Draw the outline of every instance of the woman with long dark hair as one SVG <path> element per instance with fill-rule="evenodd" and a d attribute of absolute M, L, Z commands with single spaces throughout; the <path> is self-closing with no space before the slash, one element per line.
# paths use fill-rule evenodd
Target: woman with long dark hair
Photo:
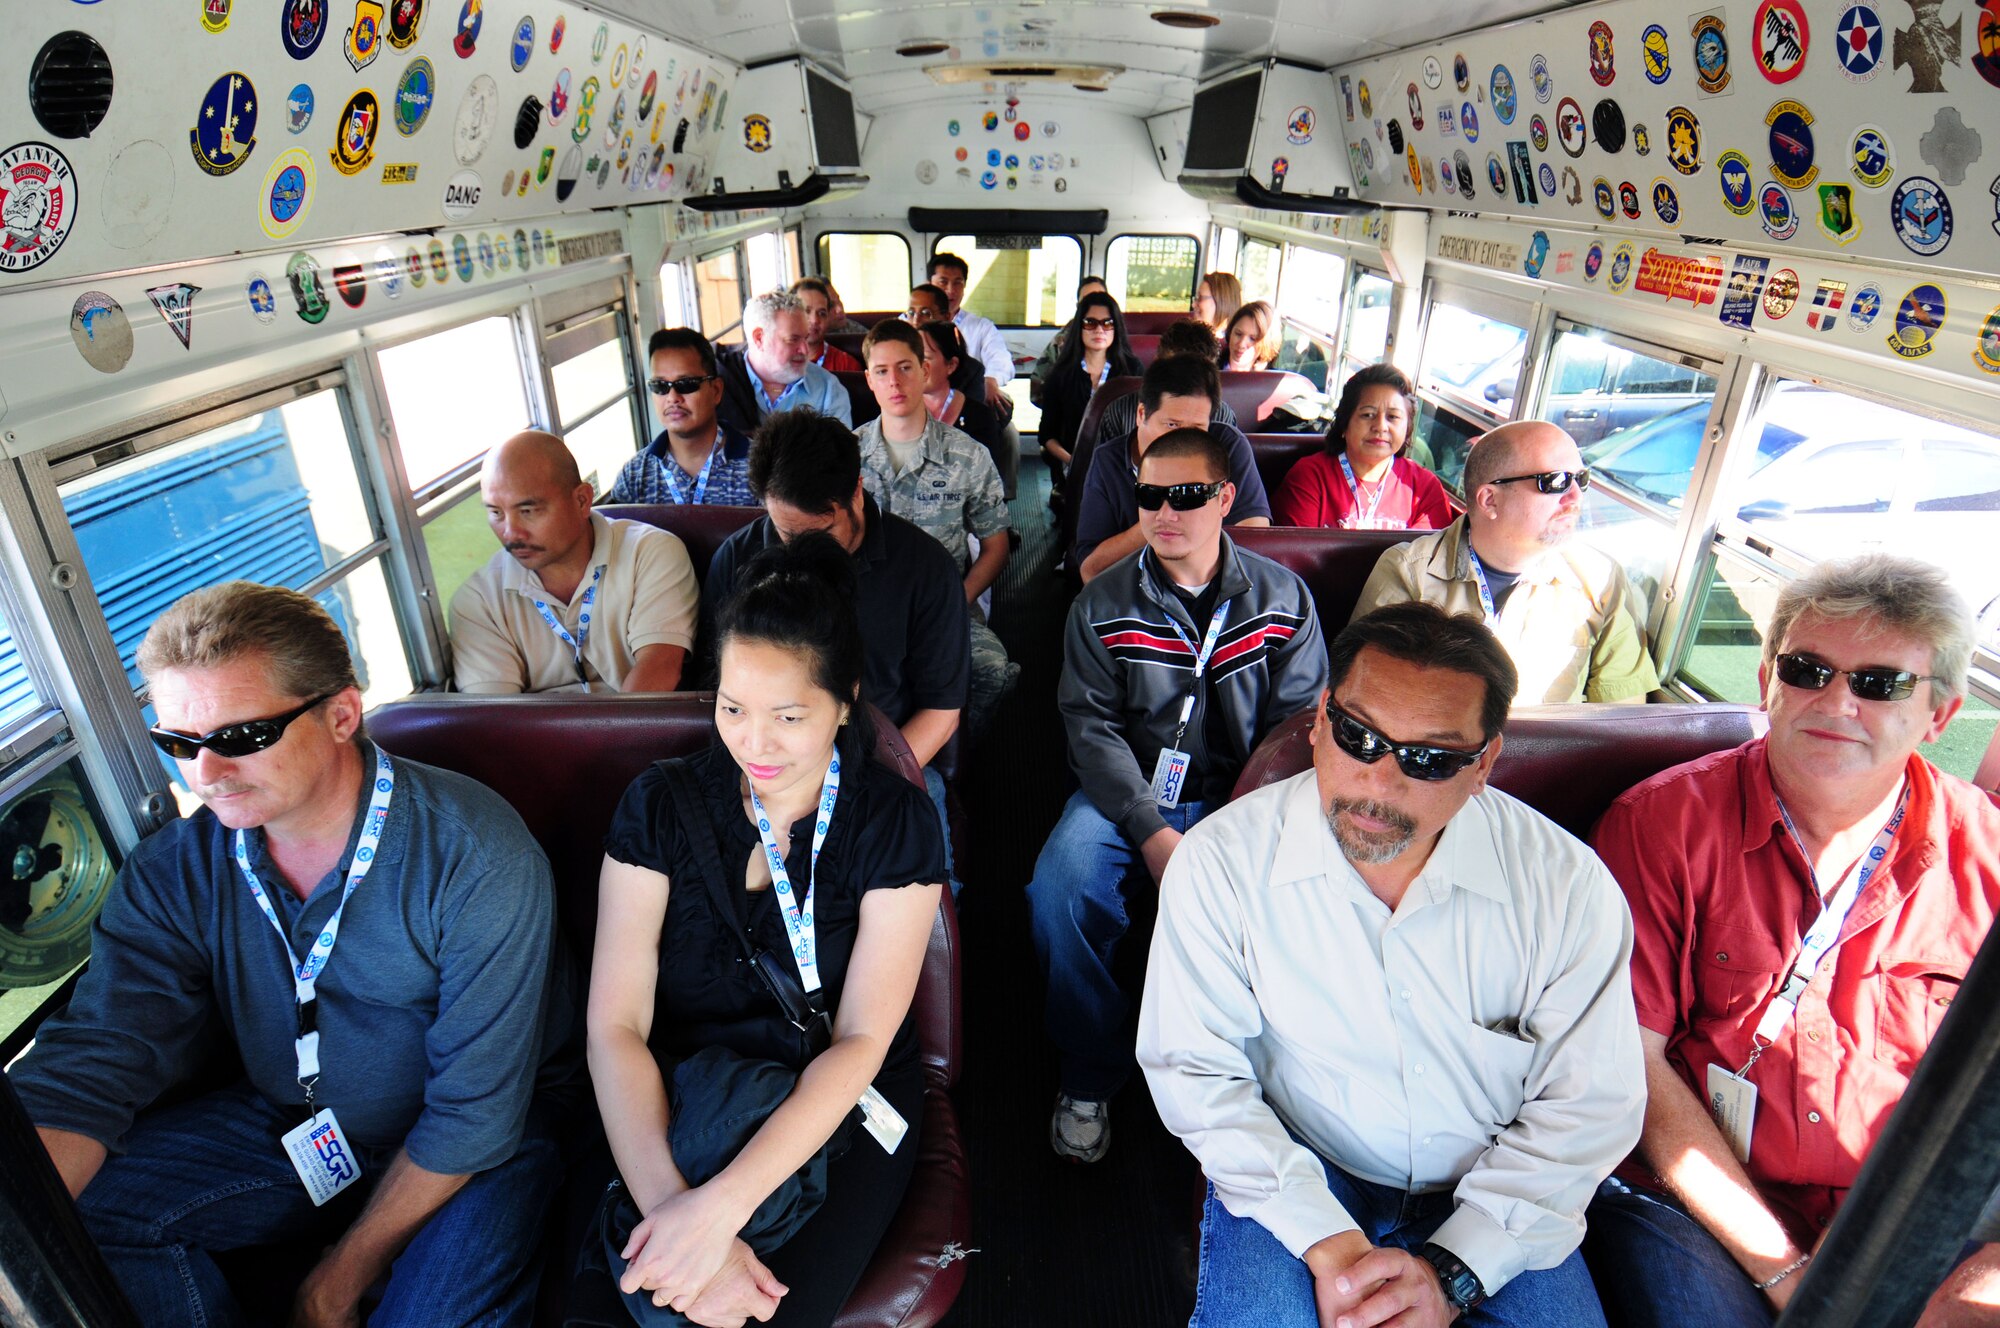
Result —
<path fill-rule="evenodd" d="M 1346 382 L 1322 451 L 1295 462 L 1272 499 L 1273 520 L 1280 525 L 1358 529 L 1443 529 L 1456 516 L 1441 483 L 1431 471 L 1401 455 L 1407 443 L 1416 405 L 1414 388 L 1407 376 L 1391 364 L 1381 363 L 1356 371 Z"/>
<path fill-rule="evenodd" d="M 1080 425 L 1095 390 L 1111 377 L 1141 374 L 1142 368 L 1130 345 L 1120 305 L 1108 292 L 1094 292 L 1079 299 L 1074 318 L 1075 334 L 1051 373 L 1045 391 L 1039 438 L 1056 483 L 1061 484 Z"/>
<path fill-rule="evenodd" d="M 969 353 L 961 331 L 951 321 L 931 321 L 917 329 L 927 340 L 931 352 L 925 357 L 925 405 L 932 418 L 966 433 L 993 455 L 997 467 L 1002 465 L 1003 422 L 981 395 L 962 390 L 954 383 Z"/>
<path fill-rule="evenodd" d="M 1274 310 L 1265 301 L 1254 301 L 1241 306 L 1227 320 L 1222 339 L 1221 368 L 1230 371 L 1264 370 L 1275 361 L 1280 349 L 1280 330 Z"/>

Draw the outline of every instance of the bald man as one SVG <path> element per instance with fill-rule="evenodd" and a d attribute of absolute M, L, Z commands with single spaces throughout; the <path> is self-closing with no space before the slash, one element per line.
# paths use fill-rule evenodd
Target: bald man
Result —
<path fill-rule="evenodd" d="M 1660 683 L 1639 626 L 1647 614 L 1620 565 L 1573 536 L 1588 476 L 1573 438 L 1557 426 L 1539 420 L 1503 424 L 1480 439 L 1468 454 L 1463 481 L 1469 510 L 1446 529 L 1394 546 L 1383 553 L 1359 596 L 1354 619 L 1386 604 L 1415 600 L 1482 616 L 1506 646 L 1519 674 L 1518 704 L 1581 702 L 1642 702 Z"/>
<path fill-rule="evenodd" d="M 481 498 L 501 551 L 468 578 L 450 600 L 455 681 L 461 692 L 485 694 L 536 692 L 663 692 L 676 690 L 693 637 L 698 605 L 697 581 L 682 542 L 669 532 L 637 522 L 610 519 L 592 511 L 592 488 L 581 479 L 574 457 L 560 437 L 530 430 L 514 436 L 489 453 L 481 475 Z"/>

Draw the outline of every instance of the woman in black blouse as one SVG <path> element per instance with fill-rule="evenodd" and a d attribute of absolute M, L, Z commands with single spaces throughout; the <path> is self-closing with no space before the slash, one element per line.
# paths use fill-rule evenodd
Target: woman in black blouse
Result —
<path fill-rule="evenodd" d="M 1122 312 L 1116 300 L 1102 290 L 1082 297 L 1077 306 L 1073 324 L 1079 331 L 1052 369 L 1045 386 L 1039 439 L 1057 486 L 1062 484 L 1079 429 L 1095 390 L 1111 377 L 1141 374 L 1142 368 L 1129 343 Z M 1073 477 L 1081 484 L 1083 476 Z"/>
<path fill-rule="evenodd" d="M 810 535 L 760 554 L 719 618 L 718 744 L 686 764 L 699 792 L 692 807 L 676 802 L 668 761 L 646 771 L 626 793 L 607 837 L 589 1007 L 589 1062 L 608 1141 L 640 1220 L 627 1244 L 621 1288 L 706 1322 L 764 1318 L 787 1325 L 830 1324 L 861 1274 L 899 1205 L 917 1154 L 923 1076 L 910 1012 L 945 873 L 940 828 L 924 791 L 871 759 L 872 733 L 858 703 L 863 648 L 850 600 L 850 559 L 828 536 Z M 691 1186 L 668 1145 L 671 1066 L 718 1045 L 749 1061 L 776 1061 L 797 1074 L 796 1085 L 720 1172 Z M 793 959 L 808 916 L 819 991 L 831 1018 L 831 1045 L 812 1055 L 743 951 L 738 931 L 812 992 L 811 968 Z M 832 1153 L 822 1206 L 763 1261 L 740 1236 L 756 1210 L 824 1148 Z M 910 1129 L 893 1150 L 850 1122 L 870 1085 Z M 723 883 L 702 872 L 702 821 L 720 849 Z"/>

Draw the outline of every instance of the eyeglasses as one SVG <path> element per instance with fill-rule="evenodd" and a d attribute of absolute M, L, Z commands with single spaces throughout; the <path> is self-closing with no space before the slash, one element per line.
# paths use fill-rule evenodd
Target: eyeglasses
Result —
<path fill-rule="evenodd" d="M 647 386 L 654 395 L 664 396 L 672 392 L 685 397 L 691 395 L 707 383 L 718 379 L 719 375 L 695 375 L 671 379 L 656 377 L 648 379 Z"/>
<path fill-rule="evenodd" d="M 1088 330 L 1112 330 L 1115 326 L 1114 320 L 1110 318 L 1098 318 L 1086 317 L 1079 321 L 1081 327 Z"/>
<path fill-rule="evenodd" d="M 1819 691 L 1827 687 L 1835 676 L 1846 676 L 1849 691 L 1857 698 L 1881 702 L 1904 700 L 1911 696 L 1918 682 L 1938 680 L 1935 676 L 1885 668 L 1866 668 L 1855 670 L 1840 670 L 1806 654 L 1781 654 L 1775 657 L 1775 672 L 1782 683 L 1802 690 Z"/>
<path fill-rule="evenodd" d="M 1487 749 L 1488 743 L 1473 751 L 1418 744 L 1398 744 L 1341 709 L 1329 696 L 1325 709 L 1335 743 L 1346 754 L 1365 764 L 1374 764 L 1385 756 L 1393 755 L 1401 772 L 1410 779 L 1427 782 L 1439 782 L 1453 778 L 1478 761 Z"/>
<path fill-rule="evenodd" d="M 172 759 L 185 761 L 195 760 L 202 748 L 206 748 L 225 758 L 239 758 L 267 749 L 276 744 L 294 721 L 338 693 L 324 694 L 280 715 L 241 722 L 221 727 L 199 737 L 157 727 L 149 728 L 148 733 L 155 745 Z"/>
<path fill-rule="evenodd" d="M 1573 484 L 1579 492 L 1588 491 L 1592 481 L 1592 472 L 1587 468 L 1574 471 L 1560 470 L 1495 479 L 1489 482 L 1496 485 L 1502 485 L 1528 481 L 1533 481 L 1541 494 L 1560 494 L 1569 490 Z"/>
<path fill-rule="evenodd" d="M 905 319 L 912 324 L 920 326 L 938 319 L 939 315 L 931 308 L 927 306 L 910 307 L 905 312 Z"/>
<path fill-rule="evenodd" d="M 1138 507 L 1146 511 L 1157 511 L 1164 504 L 1179 512 L 1193 511 L 1204 506 L 1221 493 L 1225 480 L 1211 483 L 1187 483 L 1163 486 L 1142 483 L 1136 484 L 1136 498 Z"/>

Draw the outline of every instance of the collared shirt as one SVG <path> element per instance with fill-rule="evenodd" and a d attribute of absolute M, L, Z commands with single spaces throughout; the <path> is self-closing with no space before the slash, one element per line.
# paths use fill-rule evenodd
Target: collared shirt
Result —
<path fill-rule="evenodd" d="M 1078 511 L 1075 556 L 1079 566 L 1099 544 L 1137 525 L 1137 467 L 1133 459 L 1137 432 L 1105 440 L 1093 453 Z M 1270 518 L 1270 506 L 1249 442 L 1237 428 L 1211 422 L 1207 431 L 1225 445 L 1229 460 L 1229 479 L 1236 487 L 1235 497 L 1224 524 L 1231 525 L 1250 518 Z"/>
<path fill-rule="evenodd" d="M 625 464 L 604 503 L 677 504 L 693 498 L 701 474 L 687 472 L 677 461 L 667 434 L 663 430 L 648 447 Z M 718 418 L 707 483 L 699 502 L 712 505 L 761 506 L 749 482 L 748 459 L 750 439 Z"/>
<path fill-rule="evenodd" d="M 832 373 L 817 364 L 808 363 L 801 378 L 784 388 L 775 399 L 769 396 L 761 380 L 752 369 L 750 379 L 760 419 L 779 412 L 804 407 L 835 418 L 852 428 L 851 401 L 846 389 Z"/>
<path fill-rule="evenodd" d="M 966 340 L 969 352 L 983 363 L 986 376 L 1003 386 L 1015 378 L 1012 353 L 995 323 L 962 307 L 952 319 Z"/>
<path fill-rule="evenodd" d="M 846 372 L 859 373 L 864 371 L 863 367 L 855 357 L 829 342 L 823 342 L 821 355 L 814 362 L 832 373 Z"/>
<path fill-rule="evenodd" d="M 863 483 L 883 509 L 911 522 L 938 540 L 953 557 L 961 576 L 970 568 L 970 555 L 965 537 L 969 533 L 983 541 L 1005 531 L 1010 523 L 999 475 L 989 451 L 965 433 L 926 416 L 915 465 L 898 474 L 891 461 L 879 417 L 855 431 L 860 445 Z"/>
<path fill-rule="evenodd" d="M 2000 812 L 1986 795 L 1912 754 L 1905 770 L 1910 802 L 1888 855 L 1855 901 L 1834 949 L 1798 1003 L 1797 1014 L 1749 1072 L 1759 1095 L 1748 1170 L 1764 1198 L 1808 1241 L 1829 1221 L 1898 1102 L 2000 907 Z M 1611 806 L 1595 830 L 1592 842 L 1628 894 L 1638 926 L 1631 974 L 1639 1022 L 1668 1038 L 1668 1059 L 1703 1101 L 1710 1062 L 1738 1071 L 1748 1060 L 1755 1026 L 1821 908 L 1808 866 L 1780 817 L 1764 738 L 1671 769 L 1635 787 Z"/>
<path fill-rule="evenodd" d="M 1442 529 L 1454 519 L 1453 509 L 1440 481 L 1428 470 L 1401 456 L 1395 457 L 1381 481 L 1382 491 L 1378 500 L 1372 485 L 1368 491 L 1375 504 L 1370 517 L 1362 514 L 1367 505 L 1359 502 L 1338 460 L 1321 451 L 1304 456 L 1290 468 L 1272 500 L 1274 524 L 1347 529 Z"/>
<path fill-rule="evenodd" d="M 316 1093 L 355 1141 L 371 1148 L 403 1146 L 419 1166 L 447 1175 L 485 1170 L 514 1155 L 537 1080 L 553 1088 L 576 1068 L 563 1048 L 577 1013 L 561 946 L 556 944 L 552 879 L 546 858 L 514 810 L 495 793 L 463 776 L 392 757 L 396 783 L 375 864 L 344 910 L 337 946 L 317 984 L 321 1071 Z M 139 1113 L 202 1070 L 211 1047 L 207 1034 L 225 1029 L 252 1086 L 273 1105 L 303 1107 L 295 1056 L 297 1019 L 291 959 L 237 870 L 232 833 L 205 807 L 149 836 L 129 855 L 94 927 L 91 960 L 67 1009 L 46 1021 L 9 1078 L 36 1124 L 81 1133 L 116 1150 Z M 303 902 L 283 887 L 267 892 L 295 953 L 305 954 L 340 902 L 372 780 L 364 780 L 347 849 Z M 248 845 L 253 866 L 266 882 L 278 881 L 262 830 L 251 830 Z M 374 770 L 375 748 L 361 742 L 362 769 Z"/>
<path fill-rule="evenodd" d="M 1472 797 L 1450 823 L 1393 914 L 1366 886 L 1336 845 L 1324 817 L 1311 769 L 1228 805 L 1186 835 L 1165 872 L 1139 1025 L 1138 1054 L 1163 1121 L 1190 1146 L 1229 1212 L 1264 1224 L 1293 1254 L 1358 1225 L 1328 1189 L 1318 1156 L 1363 1179 L 1408 1191 L 1454 1190 L 1457 1208 L 1432 1238 L 1468 1263 L 1490 1294 L 1523 1270 L 1553 1268 L 1578 1247 L 1591 1194 L 1639 1137 L 1645 1102 L 1642 1056 L 1625 976 L 1633 928 L 1615 881 L 1584 845 L 1524 804 L 1492 788 Z"/>
<path fill-rule="evenodd" d="M 591 603 L 588 633 L 583 639 L 585 671 L 593 684 L 620 690 L 640 650 L 657 643 L 692 649 L 699 595 L 691 563 L 679 538 L 666 531 L 634 521 L 614 520 L 591 513 L 592 555 L 589 569 L 567 605 L 548 595 L 538 577 L 502 549 L 467 579 L 451 600 L 450 613 L 455 682 L 461 692 L 489 694 L 580 690 L 574 651 L 549 626 L 535 605 L 541 599 L 574 639 L 579 632 L 585 594 L 599 568 L 604 570 Z"/>
<path fill-rule="evenodd" d="M 1637 624 L 1644 614 L 1623 569 L 1613 560 L 1574 537 L 1522 570 L 1516 587 L 1501 610 L 1496 631 L 1519 672 L 1518 704 L 1642 700 L 1660 681 Z M 1357 618 L 1386 604 L 1422 599 L 1453 613 L 1483 614 L 1477 580 L 1471 564 L 1467 521 L 1462 517 L 1444 529 L 1385 550 L 1363 588 L 1353 615 Z"/>

